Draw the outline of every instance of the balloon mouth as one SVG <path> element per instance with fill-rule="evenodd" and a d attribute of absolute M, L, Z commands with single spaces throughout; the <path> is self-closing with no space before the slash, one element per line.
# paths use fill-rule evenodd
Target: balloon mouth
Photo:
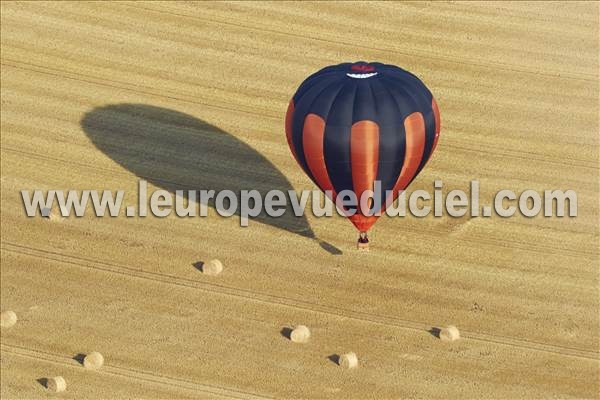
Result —
<path fill-rule="evenodd" d="M 372 73 L 346 73 L 347 76 L 356 79 L 361 79 L 370 78 L 374 76 L 378 75 L 377 71 Z"/>

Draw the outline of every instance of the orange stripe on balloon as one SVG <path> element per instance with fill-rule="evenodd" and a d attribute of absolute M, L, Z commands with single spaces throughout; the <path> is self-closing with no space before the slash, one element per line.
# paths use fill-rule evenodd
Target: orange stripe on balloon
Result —
<path fill-rule="evenodd" d="M 357 228 L 359 232 L 367 232 L 375 223 L 379 217 L 376 215 L 368 216 L 362 215 L 359 211 L 353 215 L 348 217 L 351 223 Z"/>
<path fill-rule="evenodd" d="M 432 109 L 434 114 L 435 124 L 435 135 L 434 140 L 428 159 L 430 158 L 437 145 L 439 137 L 441 126 L 440 116 L 438 106 L 434 98 L 432 98 Z"/>
<path fill-rule="evenodd" d="M 393 189 L 393 198 L 396 199 L 398 190 L 404 190 L 416 173 L 421 161 L 423 155 L 425 143 L 425 126 L 422 114 L 418 112 L 414 112 L 405 119 L 404 123 L 406 138 L 405 156 L 402 168 L 398 179 Z"/>
<path fill-rule="evenodd" d="M 324 156 L 324 145 L 325 121 L 318 115 L 310 113 L 305 118 L 303 130 L 303 146 L 305 159 L 309 169 L 317 184 L 323 191 L 332 191 L 333 202 L 336 196 L 326 166 Z"/>
<path fill-rule="evenodd" d="M 295 108 L 294 106 L 293 99 L 289 103 L 286 114 L 285 121 L 285 128 L 287 140 L 292 153 L 297 162 L 301 165 L 297 155 L 295 147 L 293 143 L 292 134 L 293 117 Z"/>
<path fill-rule="evenodd" d="M 351 132 L 351 164 L 353 188 L 359 202 L 364 191 L 373 190 L 378 171 L 379 149 L 379 127 L 374 121 L 364 120 L 355 123 L 352 127 Z M 370 210 L 362 210 L 359 203 L 359 210 L 363 215 L 368 213 Z"/>

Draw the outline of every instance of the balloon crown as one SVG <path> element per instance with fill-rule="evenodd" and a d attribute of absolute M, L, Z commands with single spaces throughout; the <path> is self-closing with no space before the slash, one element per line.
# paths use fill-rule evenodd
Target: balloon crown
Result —
<path fill-rule="evenodd" d="M 375 67 L 371 65 L 367 64 L 355 64 L 350 67 L 350 68 L 352 71 L 363 72 L 371 72 L 375 71 Z"/>

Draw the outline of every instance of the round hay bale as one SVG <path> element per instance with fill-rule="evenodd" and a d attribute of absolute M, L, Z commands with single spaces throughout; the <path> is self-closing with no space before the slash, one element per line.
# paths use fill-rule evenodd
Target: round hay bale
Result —
<path fill-rule="evenodd" d="M 223 268 L 222 262 L 216 259 L 213 259 L 203 264 L 202 269 L 203 274 L 209 275 L 210 276 L 214 276 L 218 275 L 222 272 Z"/>
<path fill-rule="evenodd" d="M 439 337 L 442 341 L 446 341 L 451 342 L 460 339 L 460 333 L 457 327 L 452 325 L 450 325 L 446 327 L 441 329 L 439 333 Z"/>
<path fill-rule="evenodd" d="M 339 358 L 338 363 L 342 368 L 349 369 L 354 368 L 358 366 L 358 360 L 357 355 L 353 352 L 348 352 L 350 353 L 342 354 Z"/>
<path fill-rule="evenodd" d="M 0 323 L 1 327 L 6 328 L 7 328 L 11 327 L 15 325 L 17 321 L 17 316 L 15 312 L 9 310 L 1 312 L 0 317 Z"/>
<path fill-rule="evenodd" d="M 306 326 L 302 325 L 298 325 L 291 331 L 290 336 L 290 340 L 293 342 L 300 343 L 304 343 L 308 342 L 309 339 L 311 334 L 309 328 Z"/>
<path fill-rule="evenodd" d="M 47 389 L 54 393 L 63 392 L 66 390 L 66 383 L 65 379 L 61 376 L 55 376 L 57 377 L 48 378 L 47 381 Z"/>
<path fill-rule="evenodd" d="M 42 207 L 41 212 L 42 217 L 55 222 L 61 221 L 63 218 L 59 211 L 57 211 L 52 208 L 43 208 Z"/>
<path fill-rule="evenodd" d="M 83 366 L 87 369 L 91 369 L 93 370 L 98 369 L 102 367 L 104 362 L 104 357 L 98 352 L 92 352 L 85 356 L 85 357 L 83 361 Z"/>

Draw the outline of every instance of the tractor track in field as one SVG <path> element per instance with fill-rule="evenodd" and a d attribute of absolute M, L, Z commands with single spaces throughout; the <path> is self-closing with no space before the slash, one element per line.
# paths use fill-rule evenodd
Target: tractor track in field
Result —
<path fill-rule="evenodd" d="M 252 291 L 218 284 L 198 281 L 154 272 L 144 271 L 126 266 L 62 253 L 3 241 L 1 245 L 1 250 L 23 255 L 55 261 L 65 264 L 126 276 L 135 279 L 142 279 L 195 289 L 223 296 L 228 296 L 271 305 L 288 307 L 305 311 L 313 312 L 365 322 L 429 333 L 434 325 L 416 321 L 405 320 L 385 315 L 376 315 L 368 313 L 273 295 L 257 293 Z M 466 339 L 525 349 L 533 351 L 544 352 L 596 361 L 600 359 L 598 352 L 572 347 L 554 345 L 528 340 L 468 331 L 461 331 L 462 337 Z"/>
<path fill-rule="evenodd" d="M 545 71 L 537 69 L 528 68 L 523 65 L 494 62 L 483 62 L 474 58 L 458 59 L 448 54 L 429 51 L 410 51 L 394 46 L 387 47 L 370 45 L 348 41 L 340 40 L 336 38 L 321 37 L 305 33 L 288 32 L 277 27 L 261 26 L 254 25 L 244 20 L 240 22 L 234 18 L 227 20 L 213 16 L 209 17 L 202 17 L 180 12 L 171 8 L 158 9 L 151 7 L 136 5 L 129 3 L 123 3 L 119 5 L 125 9 L 131 9 L 159 15 L 175 17 L 181 19 L 195 21 L 216 26 L 227 26 L 235 29 L 292 38 L 310 42 L 322 43 L 345 48 L 359 49 L 387 54 L 392 53 L 400 56 L 449 64 L 451 65 L 468 66 L 486 69 L 500 70 L 512 73 L 540 76 L 564 80 L 573 80 L 587 82 L 596 82 L 596 77 L 593 73 L 579 72 L 575 73 L 557 69 Z M 84 16 L 72 11 L 63 10 L 62 14 L 78 19 Z"/>
<path fill-rule="evenodd" d="M 433 53 L 419 53 L 402 51 L 396 48 L 385 48 L 373 46 L 368 46 L 358 43 L 348 42 L 301 34 L 282 31 L 277 29 L 251 26 L 246 24 L 220 20 L 213 18 L 204 18 L 172 11 L 167 9 L 160 10 L 150 7 L 143 7 L 126 4 L 126 7 L 184 18 L 201 21 L 207 23 L 231 26 L 240 29 L 250 30 L 291 37 L 310 41 L 314 41 L 341 46 L 356 48 L 373 51 L 378 51 L 386 53 L 395 53 L 404 56 L 437 61 L 453 64 L 472 66 L 489 69 L 501 70 L 524 74 L 530 74 L 550 77 L 555 78 L 577 80 L 595 82 L 595 77 L 589 74 L 584 73 L 574 74 L 569 74 L 562 71 L 548 72 L 528 70 L 518 66 L 508 64 L 488 63 L 477 62 L 476 60 L 470 60 L 460 61 L 445 55 Z"/>
<path fill-rule="evenodd" d="M 62 70 L 58 70 L 34 64 L 11 60 L 3 58 L 0 65 L 37 73 L 58 77 L 120 90 L 129 91 L 138 94 L 148 95 L 165 99 L 174 100 L 199 105 L 206 107 L 232 112 L 249 114 L 249 115 L 272 119 L 281 120 L 280 116 L 253 110 L 246 110 L 238 108 L 227 107 L 199 101 L 195 99 L 182 97 L 170 93 L 165 94 L 165 89 L 161 90 L 162 94 L 157 93 L 151 90 L 151 88 L 140 86 L 136 84 L 127 84 L 123 82 L 102 78 L 95 77 Z M 76 76 L 64 75 L 69 74 Z M 22 64 L 20 66 L 14 64 Z"/>
<path fill-rule="evenodd" d="M 101 369 L 94 371 L 97 373 L 116 376 L 124 378 L 147 382 L 159 385 L 173 387 L 194 392 L 201 392 L 236 399 L 268 399 L 272 398 L 253 393 L 221 386 L 204 384 L 153 373 L 134 369 L 105 364 Z M 83 369 L 79 362 L 75 360 L 72 356 L 64 355 L 8 344 L 2 343 L 0 348 L 3 353 L 15 356 L 29 358 L 38 361 L 44 361 L 69 367 Z"/>

